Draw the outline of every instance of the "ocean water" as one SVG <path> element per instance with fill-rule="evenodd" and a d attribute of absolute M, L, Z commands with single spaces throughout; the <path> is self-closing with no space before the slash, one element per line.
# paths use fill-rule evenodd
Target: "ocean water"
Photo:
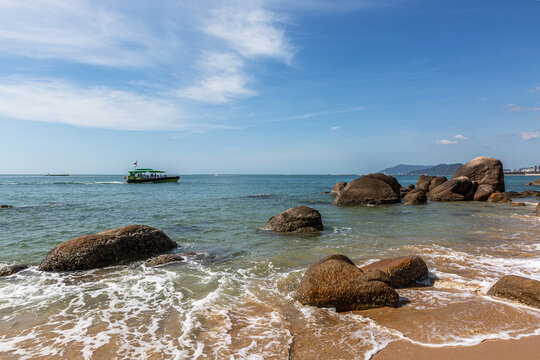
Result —
<path fill-rule="evenodd" d="M 325 194 L 338 180 L 350 181 L 356 176 L 208 175 L 183 176 L 179 183 L 124 185 L 122 175 L 93 175 L 58 177 L 35 175 L 1 175 L 0 180 L 0 204 L 14 205 L 14 209 L 0 209 L 0 266 L 21 263 L 37 264 L 57 243 L 79 236 L 133 223 L 158 227 L 179 244 L 178 252 L 189 251 L 201 252 L 204 256 L 151 269 L 141 262 L 95 270 L 69 273 L 43 273 L 34 266 L 15 275 L 0 279 L 0 358 L 5 359 L 140 359 L 367 359 L 394 340 L 404 339 L 427 346 L 470 345 L 492 338 L 516 338 L 540 333 L 540 310 L 484 296 L 491 285 L 503 275 L 514 274 L 540 279 L 540 218 L 533 215 L 537 199 L 513 199 L 527 206 L 479 203 L 430 203 L 420 206 L 391 205 L 372 207 L 334 207 L 331 194 Z M 305 307 L 293 301 L 292 294 L 308 265 L 332 253 L 343 253 L 360 265 L 385 257 L 418 254 L 428 263 L 434 286 L 399 290 L 403 305 L 396 309 L 385 308 L 351 313 Z M 319 209 L 326 230 L 318 235 L 280 235 L 260 229 L 270 217 L 299 204 Z M 507 176 L 506 183 L 508 191 L 527 191 L 528 176 Z M 402 187 L 416 182 L 416 177 L 397 176 Z"/>

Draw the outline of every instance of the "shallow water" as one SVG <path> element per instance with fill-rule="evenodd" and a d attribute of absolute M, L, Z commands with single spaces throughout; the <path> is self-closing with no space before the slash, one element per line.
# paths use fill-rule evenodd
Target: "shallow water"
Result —
<path fill-rule="evenodd" d="M 144 224 L 160 228 L 180 245 L 178 251 L 203 251 L 205 258 L 153 268 L 145 267 L 142 262 L 91 271 L 55 274 L 39 272 L 35 266 L 11 277 L 0 278 L 0 357 L 4 359 L 93 358 L 112 358 L 243 359 L 329 359 L 367 358 L 394 340 L 403 339 L 428 346 L 468 345 L 492 338 L 515 338 L 540 332 L 540 311 L 484 296 L 496 279 L 509 273 L 540 279 L 540 218 L 533 215 L 537 199 L 515 199 L 528 205 L 524 207 L 482 203 L 431 203 L 423 206 L 335 207 L 328 191 L 337 180 L 351 181 L 355 176 L 184 176 L 179 183 L 123 185 L 121 176 L 73 176 L 57 178 L 37 176 L 0 176 L 0 203 L 16 206 L 0 211 L 0 264 L 38 263 L 50 248 L 70 238 L 128 224 Z M 432 287 L 399 290 L 403 306 L 350 313 L 301 306 L 290 298 L 308 264 L 332 253 L 345 253 L 359 265 L 382 257 L 417 254 L 425 259 L 435 281 Z M 295 205 L 307 205 L 320 210 L 326 230 L 321 235 L 281 235 L 260 230 L 269 217 Z M 531 178 L 516 176 L 506 178 L 507 190 L 518 191 L 532 189 L 522 185 Z M 416 177 L 397 177 L 403 186 L 416 182 Z"/>

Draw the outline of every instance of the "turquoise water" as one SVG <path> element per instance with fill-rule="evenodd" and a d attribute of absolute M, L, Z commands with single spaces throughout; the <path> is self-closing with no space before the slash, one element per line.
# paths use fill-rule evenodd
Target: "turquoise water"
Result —
<path fill-rule="evenodd" d="M 161 229 L 180 245 L 178 251 L 197 251 L 206 254 L 203 259 L 148 269 L 141 263 L 99 270 L 61 274 L 41 273 L 34 267 L 8 278 L 0 278 L 0 330 L 0 358 L 31 358 L 44 353 L 51 358 L 97 358 L 100 349 L 109 348 L 120 358 L 279 358 L 295 347 L 295 353 L 318 359 L 316 338 L 323 344 L 334 334 L 357 345 L 343 354 L 343 358 L 369 358 L 374 351 L 401 337 L 425 344 L 472 344 L 485 338 L 518 337 L 538 331 L 540 315 L 533 310 L 493 302 L 482 295 L 499 276 L 512 273 L 538 278 L 540 269 L 539 245 L 540 221 L 533 214 L 537 199 L 514 199 L 527 204 L 523 207 L 482 203 L 430 203 L 422 206 L 334 207 L 331 194 L 324 194 L 338 181 L 350 181 L 357 176 L 211 175 L 183 176 L 178 183 L 124 185 L 122 175 L 74 175 L 67 177 L 48 177 L 37 175 L 1 175 L 0 180 L 0 204 L 10 204 L 15 208 L 0 210 L 0 264 L 38 263 L 53 246 L 71 238 L 129 224 L 146 224 Z M 359 264 L 383 257 L 416 253 L 424 258 L 438 282 L 429 298 L 438 300 L 416 299 L 418 292 L 400 291 L 400 295 L 414 301 L 399 310 L 411 312 L 440 307 L 466 299 L 482 303 L 482 307 L 502 307 L 518 321 L 507 319 L 469 336 L 457 335 L 458 330 L 468 326 L 478 329 L 478 319 L 441 330 L 436 320 L 425 332 L 411 333 L 383 320 L 367 320 L 364 315 L 344 316 L 325 309 L 308 310 L 292 300 L 291 295 L 303 272 L 310 263 L 335 252 L 346 254 Z M 326 231 L 318 235 L 282 235 L 260 230 L 270 217 L 296 205 L 307 205 L 320 211 Z M 523 185 L 530 177 L 514 176 L 505 178 L 508 192 L 532 189 Z M 397 176 L 402 187 L 415 182 L 417 177 Z M 46 315 L 42 320 L 29 315 L 37 312 Z M 56 337 L 47 342 L 42 340 L 46 333 Z M 358 330 L 371 335 L 359 338 Z M 62 332 L 53 331 L 60 323 Z"/>

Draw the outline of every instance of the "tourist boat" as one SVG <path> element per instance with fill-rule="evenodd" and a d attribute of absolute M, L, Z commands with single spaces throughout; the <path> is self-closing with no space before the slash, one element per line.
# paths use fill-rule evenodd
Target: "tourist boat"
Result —
<path fill-rule="evenodd" d="M 151 169 L 137 169 L 137 163 L 134 163 L 136 169 L 129 171 L 129 174 L 124 177 L 127 183 L 153 183 L 176 182 L 179 180 L 179 176 L 175 175 L 167 175 L 164 171 Z"/>

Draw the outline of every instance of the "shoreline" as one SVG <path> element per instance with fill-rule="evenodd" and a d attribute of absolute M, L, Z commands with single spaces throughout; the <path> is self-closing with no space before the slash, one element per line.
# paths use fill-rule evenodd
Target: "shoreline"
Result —
<path fill-rule="evenodd" d="M 429 347 L 414 344 L 406 340 L 399 340 L 391 343 L 372 357 L 371 360 L 394 360 L 403 359 L 428 360 L 436 359 L 439 360 L 452 360 L 456 359 L 465 360 L 487 359 L 494 360 L 505 360 L 510 359 L 523 360 L 536 358 L 540 352 L 540 335 L 534 335 L 516 339 L 506 339 L 486 340 L 476 345 L 467 346 Z"/>

